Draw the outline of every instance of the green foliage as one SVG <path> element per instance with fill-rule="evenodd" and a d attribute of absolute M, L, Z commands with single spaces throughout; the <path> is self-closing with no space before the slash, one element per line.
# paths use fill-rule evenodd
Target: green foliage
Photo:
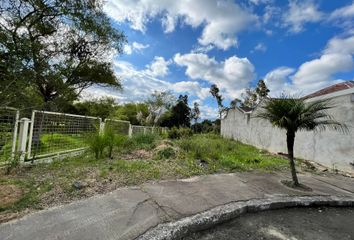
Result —
<path fill-rule="evenodd" d="M 193 124 L 192 127 L 193 131 L 196 133 L 211 133 L 218 134 L 220 131 L 220 120 L 218 119 L 214 120 L 216 121 L 204 120 L 202 122 Z"/>
<path fill-rule="evenodd" d="M 149 114 L 148 109 L 148 105 L 145 103 L 126 103 L 126 104 L 118 106 L 117 106 L 115 111 L 111 112 L 110 116 L 111 117 L 109 118 L 129 121 L 131 124 L 136 125 L 140 125 L 145 123 L 143 119 L 146 119 Z"/>
<path fill-rule="evenodd" d="M 292 132 L 296 132 L 299 130 L 304 130 L 308 131 L 315 130 L 326 130 L 327 128 L 331 128 L 335 130 L 347 131 L 347 126 L 334 120 L 334 118 L 326 111 L 334 107 L 330 100 L 317 100 L 306 103 L 304 98 L 296 98 L 285 96 L 281 96 L 280 98 L 272 99 L 266 101 L 264 106 L 261 107 L 262 111 L 256 115 L 256 117 L 265 119 L 271 122 L 272 125 Z"/>
<path fill-rule="evenodd" d="M 287 161 L 281 158 L 270 155 L 260 151 L 255 147 L 243 144 L 235 141 L 222 138 L 220 136 L 212 134 L 207 134 L 203 135 L 197 134 L 188 139 L 180 139 L 178 142 L 179 147 L 191 158 L 199 161 L 203 161 L 207 163 L 209 170 L 214 171 L 221 168 L 232 170 L 241 170 L 262 169 L 271 170 L 285 168 Z"/>
<path fill-rule="evenodd" d="M 168 159 L 176 157 L 176 150 L 172 147 L 169 146 L 158 150 L 156 154 L 158 159 Z"/>
<path fill-rule="evenodd" d="M 87 142 L 89 146 L 89 148 L 94 154 L 96 159 L 99 159 L 103 157 L 104 150 L 105 150 L 108 145 L 107 139 L 108 139 L 104 134 L 100 134 L 99 132 L 92 134 L 88 137 Z"/>
<path fill-rule="evenodd" d="M 140 148 L 149 149 L 153 148 L 156 144 L 156 141 L 160 138 L 158 135 L 150 133 L 146 133 L 146 134 L 141 133 L 139 134 L 133 135 L 129 142 L 130 142 L 130 146 L 134 148 Z"/>
<path fill-rule="evenodd" d="M 67 103 L 77 99 L 78 95 L 82 90 L 95 84 L 106 86 L 121 87 L 120 82 L 114 74 L 112 64 L 107 56 L 114 48 L 120 54 L 126 41 L 124 34 L 112 26 L 108 16 L 104 13 L 101 1 L 70 0 L 64 1 L 48 1 L 42 0 L 32 1 L 20 0 L 16 1 L 10 0 L 0 6 L 0 13 L 5 16 L 0 27 L 0 65 L 1 91 L 0 98 L 1 104 L 22 104 L 11 101 L 11 97 L 18 96 L 23 100 L 27 98 L 23 91 L 31 91 L 31 95 L 35 95 L 41 98 L 41 108 L 55 110 L 60 109 Z"/>
<path fill-rule="evenodd" d="M 109 117 L 111 114 L 118 107 L 115 102 L 115 99 L 108 97 L 104 98 L 91 100 L 86 100 L 82 102 L 78 102 L 73 105 L 68 111 L 70 113 L 81 115 L 89 116 L 93 116 L 102 118 L 103 120 Z"/>
<path fill-rule="evenodd" d="M 221 119 L 222 115 L 222 114 L 225 110 L 225 108 L 223 104 L 223 100 L 224 100 L 217 85 L 216 84 L 212 84 L 214 85 L 211 85 L 210 90 L 211 95 L 216 99 L 218 107 L 219 115 L 219 119 Z"/>
<path fill-rule="evenodd" d="M 193 135 L 193 131 L 189 128 L 180 128 L 174 127 L 168 131 L 168 138 L 173 139 L 187 138 Z"/>

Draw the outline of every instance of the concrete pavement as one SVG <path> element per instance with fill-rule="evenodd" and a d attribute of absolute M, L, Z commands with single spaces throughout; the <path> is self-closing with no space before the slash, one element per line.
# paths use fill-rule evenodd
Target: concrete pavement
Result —
<path fill-rule="evenodd" d="M 331 178 L 308 174 L 299 174 L 300 181 L 313 189 L 313 192 L 302 192 L 285 187 L 279 181 L 289 177 L 286 173 L 277 174 L 261 173 L 235 173 L 232 174 L 209 175 L 180 180 L 153 182 L 136 187 L 122 188 L 105 195 L 97 196 L 65 205 L 41 211 L 24 217 L 18 220 L 11 221 L 0 225 L 0 240 L 39 239 L 134 239 L 151 228 L 162 222 L 177 220 L 227 203 L 255 199 L 266 199 L 294 196 L 333 196 L 354 197 L 354 180 L 336 175 Z"/>

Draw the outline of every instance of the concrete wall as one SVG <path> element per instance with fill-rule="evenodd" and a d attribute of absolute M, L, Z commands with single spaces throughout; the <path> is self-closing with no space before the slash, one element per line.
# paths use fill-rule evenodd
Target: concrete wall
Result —
<path fill-rule="evenodd" d="M 331 98 L 336 107 L 328 112 L 338 121 L 346 123 L 349 128 L 349 133 L 345 134 L 331 130 L 319 132 L 298 132 L 295 141 L 295 157 L 314 161 L 330 168 L 334 168 L 349 172 L 354 172 L 354 168 L 350 163 L 354 163 L 354 89 L 341 91 L 342 95 L 337 93 L 311 99 L 307 101 L 312 101 L 321 98 Z M 257 108 L 251 113 L 245 113 L 239 108 L 230 110 L 225 118 L 221 122 L 221 132 L 222 136 L 240 141 L 274 153 L 281 152 L 287 153 L 286 142 L 286 135 L 285 131 L 275 128 L 268 122 L 254 117 L 261 109 Z"/>

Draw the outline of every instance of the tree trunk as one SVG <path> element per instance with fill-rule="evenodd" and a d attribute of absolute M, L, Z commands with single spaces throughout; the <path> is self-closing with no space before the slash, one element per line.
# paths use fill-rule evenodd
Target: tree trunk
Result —
<path fill-rule="evenodd" d="M 287 131 L 287 143 L 288 155 L 290 166 L 292 177 L 293 182 L 295 186 L 299 186 L 299 182 L 297 177 L 295 165 L 294 158 L 294 150 L 295 132 L 291 131 Z"/>

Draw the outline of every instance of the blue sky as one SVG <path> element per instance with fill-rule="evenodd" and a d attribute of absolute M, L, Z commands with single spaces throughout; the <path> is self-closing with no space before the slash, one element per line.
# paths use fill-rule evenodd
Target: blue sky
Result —
<path fill-rule="evenodd" d="M 112 20 L 113 25 L 124 32 L 128 39 L 124 54 L 113 57 L 115 73 L 121 78 L 124 90 L 120 92 L 113 90 L 94 87 L 85 92 L 86 96 L 96 97 L 109 96 L 116 98 L 118 102 L 144 101 L 154 91 L 170 91 L 176 95 L 189 94 L 190 102 L 197 101 L 201 104 L 202 118 L 216 118 L 216 105 L 209 93 L 210 84 L 218 84 L 227 105 L 234 97 L 240 97 L 245 88 L 254 86 L 259 79 L 264 79 L 271 91 L 271 95 L 276 96 L 283 92 L 298 94 L 306 94 L 341 81 L 354 79 L 354 1 L 350 0 L 277 0 L 147 0 L 108 0 L 103 8 Z"/>

